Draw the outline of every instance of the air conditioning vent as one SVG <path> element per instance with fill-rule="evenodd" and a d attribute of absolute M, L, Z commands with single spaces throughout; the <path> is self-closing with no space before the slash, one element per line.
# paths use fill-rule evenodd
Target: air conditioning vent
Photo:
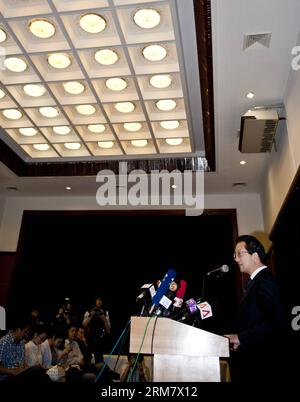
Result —
<path fill-rule="evenodd" d="M 243 153 L 257 153 L 270 152 L 272 148 L 278 125 L 279 118 L 276 110 L 260 109 L 262 110 L 251 110 L 241 117 L 241 124 L 239 144 L 239 151 Z"/>
<path fill-rule="evenodd" d="M 260 44 L 265 47 L 268 48 L 270 47 L 271 33 L 269 32 L 265 33 L 262 33 L 246 34 L 244 36 L 243 50 L 245 50 L 250 47 L 256 44 Z"/>

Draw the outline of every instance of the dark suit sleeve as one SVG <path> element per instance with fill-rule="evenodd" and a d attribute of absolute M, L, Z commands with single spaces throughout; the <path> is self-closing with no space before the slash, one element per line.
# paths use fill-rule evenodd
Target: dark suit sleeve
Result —
<path fill-rule="evenodd" d="M 276 282 L 269 278 L 260 282 L 254 291 L 255 291 L 255 307 L 252 312 L 253 321 L 249 327 L 241 331 L 238 336 L 242 346 L 247 348 L 259 344 L 265 344 L 273 340 L 278 336 L 279 337 L 285 326 L 284 314 L 281 302 L 278 288 Z"/>

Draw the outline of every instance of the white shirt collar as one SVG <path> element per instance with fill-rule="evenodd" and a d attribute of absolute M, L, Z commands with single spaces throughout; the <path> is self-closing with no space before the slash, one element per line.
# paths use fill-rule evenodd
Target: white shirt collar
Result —
<path fill-rule="evenodd" d="M 265 269 L 268 267 L 264 265 L 265 266 L 262 266 L 258 268 L 251 274 L 250 278 L 253 280 L 258 273 L 264 269 Z"/>

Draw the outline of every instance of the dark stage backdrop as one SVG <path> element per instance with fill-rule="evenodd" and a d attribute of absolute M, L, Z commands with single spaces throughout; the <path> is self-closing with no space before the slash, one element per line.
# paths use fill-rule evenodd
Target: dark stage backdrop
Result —
<path fill-rule="evenodd" d="M 112 324 L 111 345 L 118 338 L 127 321 L 131 315 L 139 314 L 140 308 L 135 301 L 141 285 L 163 278 L 169 268 L 173 268 L 188 284 L 186 298 L 201 296 L 203 274 L 224 264 L 230 265 L 231 271 L 220 279 L 207 279 L 205 283 L 205 298 L 213 304 L 215 316 L 204 323 L 203 328 L 219 333 L 223 333 L 233 329 L 236 294 L 237 269 L 232 259 L 234 231 L 232 213 L 186 217 L 178 213 L 168 215 L 143 213 L 114 213 L 106 214 L 74 212 L 25 212 L 18 250 L 18 261 L 10 293 L 8 313 L 11 317 L 35 306 L 41 310 L 44 319 L 52 319 L 65 297 L 69 297 L 77 314 L 81 317 L 96 295 L 101 295 L 110 313 Z"/>

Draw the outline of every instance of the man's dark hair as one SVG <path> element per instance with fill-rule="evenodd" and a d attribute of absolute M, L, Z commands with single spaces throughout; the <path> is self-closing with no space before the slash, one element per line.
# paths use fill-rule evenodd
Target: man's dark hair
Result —
<path fill-rule="evenodd" d="M 8 322 L 8 328 L 14 331 L 17 329 L 21 329 L 22 330 L 26 328 L 30 329 L 29 328 L 29 317 L 28 315 L 20 314 L 20 316 L 9 317 Z"/>
<path fill-rule="evenodd" d="M 240 242 L 245 242 L 247 251 L 251 254 L 257 253 L 262 263 L 263 261 L 264 263 L 266 256 L 265 249 L 258 239 L 257 240 L 254 236 L 248 235 L 240 235 L 236 240 L 236 244 Z"/>

